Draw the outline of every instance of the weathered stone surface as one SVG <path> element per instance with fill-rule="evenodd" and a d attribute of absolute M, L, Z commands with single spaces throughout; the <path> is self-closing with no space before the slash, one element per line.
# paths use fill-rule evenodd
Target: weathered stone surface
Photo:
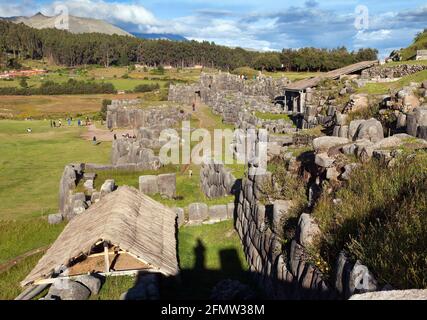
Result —
<path fill-rule="evenodd" d="M 412 289 L 408 290 L 393 290 L 383 291 L 371 292 L 360 294 L 356 294 L 350 297 L 350 300 L 427 300 L 427 289 Z"/>
<path fill-rule="evenodd" d="M 420 106 L 422 107 L 417 108 L 411 113 L 407 115 L 407 133 L 412 136 L 418 136 L 419 132 L 417 127 L 422 127 L 427 126 L 427 105 Z"/>
<path fill-rule="evenodd" d="M 367 120 L 362 119 L 358 119 L 356 120 L 352 120 L 349 125 L 348 136 L 349 139 L 354 141 L 355 139 L 356 141 L 356 135 L 358 131 L 360 125 L 366 121 Z"/>
<path fill-rule="evenodd" d="M 333 166 L 329 168 L 327 168 L 326 173 L 326 179 L 334 181 L 337 180 L 340 174 L 337 169 Z"/>
<path fill-rule="evenodd" d="M 227 206 L 225 205 L 214 205 L 209 207 L 209 212 L 208 210 L 209 216 L 209 220 L 214 221 L 220 221 L 227 220 Z"/>
<path fill-rule="evenodd" d="M 350 97 L 352 105 L 351 111 L 355 111 L 366 108 L 368 107 L 369 103 L 367 94 L 354 94 L 350 96 Z"/>
<path fill-rule="evenodd" d="M 89 190 L 93 190 L 94 188 L 94 181 L 92 180 L 86 180 L 83 185 L 85 189 Z"/>
<path fill-rule="evenodd" d="M 229 219 L 233 219 L 234 217 L 235 205 L 233 201 L 232 203 L 228 203 L 227 206 L 227 218 Z"/>
<path fill-rule="evenodd" d="M 279 231 L 281 227 L 281 223 L 282 223 L 284 218 L 285 220 L 292 206 L 292 201 L 286 200 L 275 200 L 273 204 L 273 212 L 272 221 L 273 229 L 277 231 Z"/>
<path fill-rule="evenodd" d="M 353 170 L 359 166 L 359 164 L 357 163 L 352 163 L 344 166 L 344 171 L 341 175 L 340 177 L 342 180 L 346 180 L 346 181 L 350 179 L 350 176 Z"/>
<path fill-rule="evenodd" d="M 99 201 L 101 197 L 101 193 L 99 192 L 93 192 L 91 196 L 91 202 L 94 203 L 98 202 Z"/>
<path fill-rule="evenodd" d="M 63 221 L 63 217 L 61 213 L 58 213 L 54 214 L 49 214 L 48 217 L 48 223 L 51 224 L 58 224 L 62 222 Z"/>
<path fill-rule="evenodd" d="M 49 290 L 47 296 L 44 298 L 47 300 L 86 300 L 90 295 L 90 291 L 87 287 L 82 284 L 78 283 L 78 282 L 67 279 L 56 279 Z"/>
<path fill-rule="evenodd" d="M 112 179 L 107 179 L 102 185 L 100 189 L 101 197 L 104 196 L 109 193 L 113 192 L 115 189 L 115 181 Z"/>
<path fill-rule="evenodd" d="M 157 176 L 157 177 L 159 192 L 161 195 L 171 199 L 175 198 L 176 194 L 176 174 L 174 173 L 170 173 L 168 174 L 161 174 Z"/>
<path fill-rule="evenodd" d="M 208 219 L 209 215 L 208 214 L 208 208 L 207 204 L 203 203 L 193 203 L 188 206 L 189 217 L 189 223 L 200 223 Z"/>
<path fill-rule="evenodd" d="M 79 283 L 82 284 L 87 288 L 89 289 L 92 295 L 96 295 L 99 293 L 101 286 L 101 281 L 99 278 L 92 276 L 88 275 L 84 275 L 79 277 L 75 280 Z"/>
<path fill-rule="evenodd" d="M 185 214 L 184 209 L 179 207 L 175 207 L 174 209 L 177 216 L 177 223 L 178 227 L 180 227 L 185 224 Z"/>
<path fill-rule="evenodd" d="M 356 136 L 356 140 L 360 140 L 364 139 L 369 140 L 374 143 L 379 141 L 384 138 L 384 134 L 381 122 L 373 118 L 370 119 L 365 121 L 360 124 L 357 130 Z"/>
<path fill-rule="evenodd" d="M 360 261 L 357 261 L 354 266 L 350 274 L 349 284 L 349 288 L 350 294 L 358 293 L 362 293 L 374 291 L 379 290 L 378 285 L 376 280 L 372 274 L 367 267 L 361 264 Z"/>
<path fill-rule="evenodd" d="M 148 195 L 153 195 L 159 193 L 158 180 L 157 176 L 155 175 L 145 175 L 139 177 L 139 190 L 144 193 Z"/>
<path fill-rule="evenodd" d="M 313 146 L 316 152 L 322 151 L 326 151 L 332 147 L 336 147 L 337 146 L 346 144 L 350 142 L 347 138 L 343 138 L 331 136 L 322 136 L 324 137 L 319 137 L 314 139 L 313 142 Z"/>
<path fill-rule="evenodd" d="M 327 153 L 319 153 L 315 155 L 315 163 L 319 166 L 324 168 L 328 168 L 332 166 L 335 160 L 335 159 L 328 156 Z"/>
<path fill-rule="evenodd" d="M 320 234 L 320 230 L 317 224 L 314 220 L 310 215 L 311 214 L 303 213 L 300 217 L 298 223 L 299 231 L 298 235 L 298 239 L 299 243 L 305 247 L 306 247 L 312 244 L 314 239 Z"/>

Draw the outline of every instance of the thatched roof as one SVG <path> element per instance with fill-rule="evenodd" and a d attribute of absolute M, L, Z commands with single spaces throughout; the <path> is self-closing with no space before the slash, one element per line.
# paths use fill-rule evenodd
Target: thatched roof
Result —
<path fill-rule="evenodd" d="M 298 91 L 307 89 L 308 88 L 317 86 L 323 79 L 336 79 L 341 76 L 346 75 L 362 70 L 366 69 L 378 64 L 378 60 L 372 61 L 364 61 L 360 62 L 327 72 L 319 76 L 301 80 L 292 83 L 286 87 L 285 86 L 285 91 L 288 90 Z"/>
<path fill-rule="evenodd" d="M 178 266 L 176 254 L 176 242 L 175 213 L 171 210 L 132 187 L 124 186 L 107 195 L 100 201 L 91 206 L 88 210 L 71 220 L 57 239 L 31 272 L 20 284 L 24 286 L 38 280 L 51 277 L 54 269 L 62 265 L 68 266 L 71 261 L 82 254 L 88 255 L 94 245 L 100 241 L 106 241 L 134 255 L 150 264 L 160 272 L 166 275 L 174 275 L 178 273 Z"/>

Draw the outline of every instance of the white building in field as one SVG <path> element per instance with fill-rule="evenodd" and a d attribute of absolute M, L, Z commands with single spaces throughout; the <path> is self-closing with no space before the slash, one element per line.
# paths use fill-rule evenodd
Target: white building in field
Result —
<path fill-rule="evenodd" d="M 416 60 L 427 60 L 427 50 L 417 50 Z"/>

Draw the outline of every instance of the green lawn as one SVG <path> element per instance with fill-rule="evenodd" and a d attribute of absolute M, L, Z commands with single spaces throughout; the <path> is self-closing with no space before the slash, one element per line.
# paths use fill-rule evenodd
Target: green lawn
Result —
<path fill-rule="evenodd" d="M 403 87 L 408 85 L 412 82 L 421 82 L 427 79 L 427 70 L 425 70 L 406 76 L 396 81 L 387 83 L 369 83 L 362 87 L 356 91 L 360 93 L 377 94 L 386 94 L 393 90 L 397 90 Z"/>
<path fill-rule="evenodd" d="M 79 138 L 83 128 L 64 126 L 60 128 L 51 128 L 48 121 L 13 121 L 5 120 L 0 122 L 0 149 L 2 150 L 0 158 L 0 219 L 17 219 L 38 216 L 56 211 L 58 207 L 58 192 L 59 182 L 64 166 L 69 163 L 76 162 L 85 162 L 106 163 L 110 161 L 111 143 L 104 142 L 94 147 L 90 141 L 85 141 Z M 28 127 L 32 128 L 33 132 L 29 134 L 25 132 Z"/>

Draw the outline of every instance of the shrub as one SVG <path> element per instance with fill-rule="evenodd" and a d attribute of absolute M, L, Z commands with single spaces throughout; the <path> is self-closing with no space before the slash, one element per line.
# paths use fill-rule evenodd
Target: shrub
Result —
<path fill-rule="evenodd" d="M 398 289 L 413 288 L 423 288 L 427 286 L 427 239 L 426 235 L 427 227 L 427 153 L 420 151 L 417 155 L 402 156 L 393 167 L 385 168 L 374 160 L 362 166 L 354 172 L 348 184 L 334 193 L 322 195 L 314 210 L 313 215 L 321 227 L 323 235 L 316 247 L 317 252 L 332 269 L 339 252 L 345 248 L 354 260 L 358 259 L 368 266 L 382 284 L 387 283 Z M 341 204 L 337 205 L 331 201 L 335 198 L 341 199 Z"/>
<path fill-rule="evenodd" d="M 158 83 L 154 84 L 142 84 L 138 85 L 134 88 L 134 92 L 137 93 L 141 93 L 154 91 L 159 89 L 160 87 Z"/>
<path fill-rule="evenodd" d="M 48 81 L 42 82 L 41 86 L 37 88 L 21 87 L 23 88 L 13 87 L 4 87 L 0 88 L 0 95 L 51 95 L 74 94 L 91 94 L 110 93 L 114 93 L 117 91 L 111 83 L 102 83 L 79 81 L 71 79 L 67 82 L 63 83 L 56 83 L 52 81 Z"/>

